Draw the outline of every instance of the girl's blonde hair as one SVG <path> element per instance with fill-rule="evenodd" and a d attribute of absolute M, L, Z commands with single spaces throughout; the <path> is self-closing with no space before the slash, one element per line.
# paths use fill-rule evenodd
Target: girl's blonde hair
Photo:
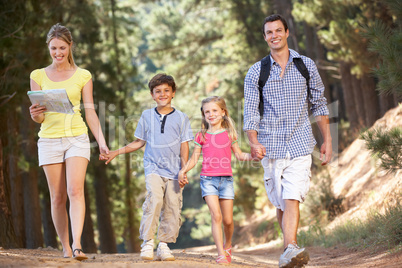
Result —
<path fill-rule="evenodd" d="M 75 63 L 73 58 L 72 49 L 72 45 L 71 47 L 72 42 L 73 42 L 71 33 L 68 29 L 67 27 L 63 26 L 59 23 L 53 25 L 49 31 L 47 35 L 47 39 L 46 42 L 49 47 L 49 45 L 50 41 L 55 38 L 59 39 L 65 42 L 69 45 L 69 49 L 68 62 L 69 62 L 71 66 L 75 66 Z"/>
<path fill-rule="evenodd" d="M 225 128 L 229 135 L 232 141 L 238 140 L 237 139 L 237 134 L 236 130 L 234 126 L 234 123 L 229 114 L 225 101 L 222 97 L 216 96 L 212 96 L 202 100 L 201 108 L 202 120 L 201 129 L 201 133 L 203 137 L 204 140 L 205 138 L 205 134 L 207 131 L 209 127 L 208 122 L 206 121 L 203 109 L 204 104 L 212 102 L 217 104 L 223 111 L 224 109 L 225 115 L 221 118 L 223 119 L 222 126 L 224 128 Z"/>

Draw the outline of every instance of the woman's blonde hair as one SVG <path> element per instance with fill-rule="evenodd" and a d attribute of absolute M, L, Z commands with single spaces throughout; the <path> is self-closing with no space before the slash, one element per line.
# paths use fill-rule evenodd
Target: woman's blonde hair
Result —
<path fill-rule="evenodd" d="M 75 63 L 73 58 L 72 49 L 72 45 L 71 47 L 72 42 L 73 42 L 71 33 L 68 29 L 67 27 L 63 26 L 59 23 L 58 23 L 54 25 L 53 25 L 49 31 L 47 35 L 47 38 L 46 42 L 49 47 L 49 45 L 50 41 L 55 38 L 59 39 L 65 42 L 69 45 L 69 50 L 68 61 L 70 65 L 75 66 Z"/>
<path fill-rule="evenodd" d="M 237 139 L 237 134 L 236 130 L 234 126 L 234 123 L 229 114 L 225 101 L 222 97 L 216 96 L 212 96 L 202 100 L 201 108 L 202 120 L 201 129 L 201 133 L 203 137 L 204 140 L 205 138 L 205 134 L 207 131 L 209 127 L 208 122 L 206 121 L 203 109 L 204 104 L 210 103 L 211 102 L 216 103 L 223 111 L 224 109 L 225 115 L 221 118 L 223 119 L 222 126 L 224 128 L 225 128 L 229 135 L 232 141 L 238 140 Z"/>

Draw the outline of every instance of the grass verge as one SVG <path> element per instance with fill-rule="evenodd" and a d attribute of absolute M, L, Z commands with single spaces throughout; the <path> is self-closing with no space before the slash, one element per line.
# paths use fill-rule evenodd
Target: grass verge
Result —
<path fill-rule="evenodd" d="M 329 247 L 341 245 L 349 247 L 366 248 L 370 248 L 374 250 L 379 249 L 387 249 L 393 251 L 402 249 L 402 208 L 399 200 L 393 204 L 387 207 L 384 212 L 372 211 L 368 216 L 366 220 L 354 219 L 336 227 L 330 231 L 326 231 L 317 223 L 309 227 L 308 231 L 300 231 L 298 235 L 298 242 L 304 246 L 320 246 Z"/>

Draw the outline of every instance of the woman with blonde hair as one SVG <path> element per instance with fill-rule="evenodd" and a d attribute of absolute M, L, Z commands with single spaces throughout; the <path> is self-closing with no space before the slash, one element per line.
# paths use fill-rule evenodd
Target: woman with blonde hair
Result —
<path fill-rule="evenodd" d="M 34 70 L 30 76 L 30 88 L 34 91 L 64 88 L 73 106 L 74 114 L 66 114 L 46 111 L 46 107 L 35 104 L 29 107 L 32 120 L 41 124 L 39 134 L 38 147 L 39 165 L 43 167 L 47 179 L 51 200 L 51 212 L 54 225 L 62 245 L 64 257 L 73 257 L 78 260 L 87 259 L 81 247 L 81 238 L 85 215 L 84 184 L 87 166 L 90 159 L 90 146 L 87 127 L 81 115 L 80 107 L 82 98 L 86 121 L 99 145 L 100 153 L 108 154 L 109 150 L 107 146 L 103 135 L 98 117 L 95 111 L 93 100 L 93 87 L 91 73 L 77 66 L 74 61 L 72 52 L 73 40 L 69 30 L 58 23 L 52 26 L 47 36 L 47 44 L 52 61 L 50 65 L 44 68 Z M 66 207 L 67 198 L 69 198 L 70 208 L 69 208 L 73 241 L 71 247 L 69 240 L 68 217 Z"/>

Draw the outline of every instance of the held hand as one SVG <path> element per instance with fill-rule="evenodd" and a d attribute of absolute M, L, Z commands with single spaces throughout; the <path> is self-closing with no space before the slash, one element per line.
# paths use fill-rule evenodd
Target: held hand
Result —
<path fill-rule="evenodd" d="M 332 143 L 330 142 L 324 142 L 321 147 L 320 150 L 320 160 L 322 161 L 321 165 L 323 166 L 329 163 L 331 159 L 332 155 Z M 325 158 L 325 160 L 323 159 Z M 325 157 L 324 156 L 325 154 Z"/>
<path fill-rule="evenodd" d="M 108 160 L 108 156 L 105 154 L 99 154 L 99 160 L 103 161 Z"/>
<path fill-rule="evenodd" d="M 250 144 L 251 148 L 251 154 L 252 158 L 258 160 L 262 160 L 266 154 L 266 148 L 262 145 L 260 143 L 256 143 L 254 144 Z"/>
<path fill-rule="evenodd" d="M 182 188 L 187 184 L 189 183 L 187 177 L 186 173 L 185 172 L 181 172 L 181 170 L 179 173 L 178 180 L 180 187 L 181 188 Z"/>
<path fill-rule="evenodd" d="M 109 152 L 106 156 L 104 156 L 106 161 L 105 163 L 106 165 L 111 161 L 118 155 L 118 151 L 117 150 Z"/>
<path fill-rule="evenodd" d="M 103 145 L 99 147 L 100 152 L 99 159 L 100 160 L 106 160 L 108 159 L 107 155 L 109 154 L 109 150 L 107 146 L 108 145 Z"/>
<path fill-rule="evenodd" d="M 31 117 L 35 117 L 42 114 L 46 111 L 46 107 L 45 106 L 41 106 L 38 104 L 34 104 L 30 106 L 29 109 Z"/>

